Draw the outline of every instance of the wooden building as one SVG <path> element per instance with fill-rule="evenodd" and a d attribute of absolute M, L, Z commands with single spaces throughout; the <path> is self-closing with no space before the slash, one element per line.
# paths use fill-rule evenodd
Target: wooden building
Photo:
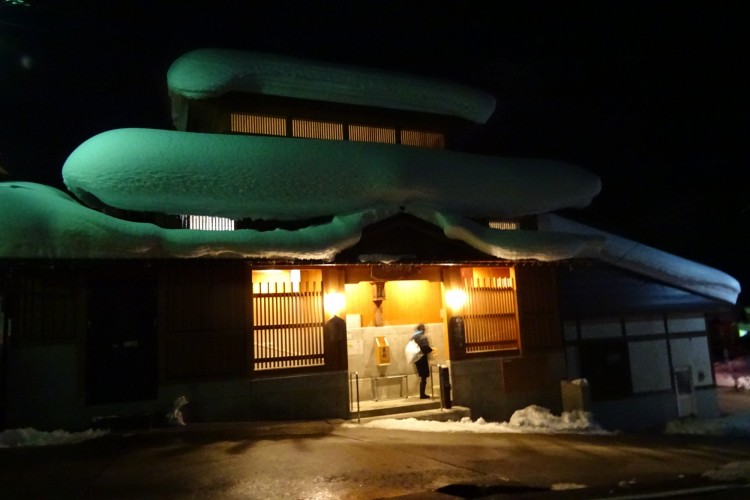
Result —
<path fill-rule="evenodd" d="M 568 409 L 564 394 L 572 380 L 586 378 L 592 402 L 581 405 L 605 425 L 622 428 L 652 426 L 682 415 L 716 413 L 706 320 L 735 303 L 740 285 L 722 273 L 649 248 L 639 259 L 617 252 L 624 240 L 553 216 L 555 210 L 587 204 L 600 188 L 597 176 L 565 164 L 492 158 L 471 152 L 472 135 L 494 111 L 494 98 L 481 91 L 431 80 L 257 54 L 206 50 L 187 54 L 174 63 L 168 75 L 176 131 L 121 130 L 93 138 L 72 153 L 62 172 L 67 186 L 76 198 L 28 183 L 0 183 L 0 206 L 15 208 L 21 223 L 5 221 L 0 255 L 3 340 L 3 407 L 6 426 L 82 428 L 112 416 L 164 415 L 179 396 L 188 398 L 188 420 L 350 418 L 355 396 L 363 400 L 413 398 L 417 387 L 415 370 L 404 360 L 404 347 L 419 322 L 438 349 L 432 365 L 449 367 L 452 404 L 469 407 L 473 417 L 506 421 L 514 411 L 535 403 L 557 412 Z"/>

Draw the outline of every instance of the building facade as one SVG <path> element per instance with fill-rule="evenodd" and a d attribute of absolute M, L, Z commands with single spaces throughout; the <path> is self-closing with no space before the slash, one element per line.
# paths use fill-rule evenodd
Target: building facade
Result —
<path fill-rule="evenodd" d="M 562 412 L 566 383 L 586 378 L 591 392 L 584 406 L 605 425 L 622 429 L 657 425 L 680 416 L 717 413 L 709 354 L 707 320 L 734 304 L 740 285 L 723 273 L 650 249 L 637 258 L 617 254 L 623 239 L 554 218 L 554 210 L 587 204 L 599 191 L 598 177 L 572 166 L 545 161 L 505 160 L 472 152 L 472 136 L 494 110 L 494 98 L 480 91 L 425 79 L 236 51 L 195 51 L 177 60 L 167 73 L 176 131 L 123 129 L 92 138 L 71 154 L 62 174 L 71 195 L 24 183 L 0 184 L 0 202 L 18 211 L 17 221 L 2 228 L 8 238 L 2 247 L 3 405 L 6 426 L 81 428 L 117 416 L 158 420 L 181 395 L 188 399 L 188 420 L 351 418 L 354 400 L 400 399 L 416 395 L 416 372 L 404 359 L 404 346 L 420 322 L 438 351 L 432 367 L 449 367 L 452 402 L 487 420 L 507 420 L 514 411 L 535 403 Z"/>

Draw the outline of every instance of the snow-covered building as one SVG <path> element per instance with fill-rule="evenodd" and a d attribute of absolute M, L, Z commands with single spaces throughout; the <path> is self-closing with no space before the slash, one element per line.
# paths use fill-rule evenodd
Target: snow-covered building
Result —
<path fill-rule="evenodd" d="M 432 79 L 240 51 L 208 49 L 187 53 L 174 62 L 167 75 L 175 130 L 119 129 L 96 135 L 72 152 L 61 171 L 69 194 L 48 186 L 21 182 L 0 182 L 0 254 L 6 424 L 14 426 L 81 427 L 102 416 L 164 414 L 181 395 L 189 401 L 188 417 L 196 421 L 349 417 L 355 401 L 414 397 L 417 376 L 402 354 L 415 325 L 422 322 L 438 352 L 432 365 L 449 367 L 453 404 L 469 407 L 473 416 L 503 420 L 530 403 L 561 411 L 566 381 L 585 378 L 591 386 L 591 409 L 603 425 L 622 428 L 656 425 L 679 415 L 717 413 L 706 318 L 733 305 L 740 290 L 737 281 L 722 272 L 559 217 L 555 211 L 588 205 L 601 189 L 598 176 L 576 166 L 556 161 L 493 157 L 472 152 L 470 137 L 494 113 L 495 98 L 482 91 Z"/>

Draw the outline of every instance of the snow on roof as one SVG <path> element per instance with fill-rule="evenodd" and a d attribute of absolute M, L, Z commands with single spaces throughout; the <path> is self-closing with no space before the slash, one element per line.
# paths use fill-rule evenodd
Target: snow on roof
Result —
<path fill-rule="evenodd" d="M 400 209 L 372 209 L 336 217 L 329 223 L 293 230 L 258 231 L 254 230 L 220 231 L 204 231 L 161 228 L 152 224 L 124 221 L 85 207 L 68 195 L 52 187 L 26 182 L 0 183 L 0 213 L 8 215 L 0 219 L 0 258 L 152 258 L 241 257 L 250 258 L 317 260 L 330 261 L 342 250 L 358 243 L 363 227 L 397 214 Z M 600 243 L 596 238 L 522 231 L 482 230 L 481 226 L 467 219 L 426 211 L 413 214 L 437 224 L 447 235 L 481 247 L 482 251 L 499 258 L 557 260 L 591 254 Z"/>
<path fill-rule="evenodd" d="M 371 209 L 335 217 L 330 223 L 293 230 L 256 231 L 252 230 L 222 231 L 201 231 L 161 228 L 152 224 L 123 221 L 83 206 L 67 194 L 52 187 L 26 182 L 0 182 L 0 232 L 0 258 L 173 258 L 232 257 L 331 261 L 339 252 L 359 242 L 364 227 L 399 213 L 399 208 Z M 423 209 L 407 211 L 442 228 L 447 237 L 460 240 L 489 255 L 503 259 L 553 261 L 575 258 L 593 258 L 701 294 L 735 304 L 741 286 L 734 278 L 718 270 L 550 214 L 539 217 L 539 231 L 506 231 L 487 228 L 460 216 Z"/>
<path fill-rule="evenodd" d="M 423 208 L 470 217 L 514 217 L 588 205 L 601 189 L 600 178 L 580 167 L 557 161 L 505 158 L 388 144 L 275 137 L 194 133 L 149 129 L 117 129 L 99 134 L 80 145 L 69 157 L 62 168 L 63 180 L 72 193 L 85 201 L 94 198 L 111 207 L 135 211 L 220 216 L 236 219 L 244 218 L 289 220 L 348 213 L 384 206 L 393 207 Z"/>
<path fill-rule="evenodd" d="M 598 236 L 604 238 L 604 244 L 598 259 L 609 264 L 700 294 L 729 302 L 735 304 L 741 289 L 739 282 L 728 274 L 702 264 L 691 261 L 622 237 L 617 236 L 553 214 L 546 214 L 538 217 L 538 231 L 548 231 L 585 236 Z"/>
<path fill-rule="evenodd" d="M 293 231 L 213 231 L 167 230 L 152 224 L 124 221 L 85 207 L 66 194 L 52 187 L 31 183 L 9 182 L 0 184 L 0 213 L 5 214 L 0 220 L 0 257 L 13 258 L 64 258 L 213 257 L 231 256 L 269 258 L 332 259 L 335 254 L 358 241 L 361 228 L 366 221 L 364 214 L 335 218 L 332 223 Z"/>
<path fill-rule="evenodd" d="M 170 94 L 173 98 L 173 114 L 178 115 L 182 113 L 178 108 L 184 104 L 180 98 L 205 99 L 219 96 L 234 91 L 254 93 L 439 114 L 458 117 L 484 124 L 495 110 L 495 98 L 483 91 L 466 86 L 439 80 L 373 69 L 304 60 L 283 56 L 235 50 L 206 48 L 190 52 L 176 59 L 168 70 L 167 79 Z"/>

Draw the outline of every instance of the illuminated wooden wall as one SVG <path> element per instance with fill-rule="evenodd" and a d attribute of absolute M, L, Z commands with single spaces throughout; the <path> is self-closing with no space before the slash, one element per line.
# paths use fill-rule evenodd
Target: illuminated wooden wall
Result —
<path fill-rule="evenodd" d="M 440 282 L 432 282 L 424 280 L 405 280 L 403 281 L 389 281 L 385 283 L 386 298 L 382 303 L 384 325 L 396 325 L 441 322 L 442 295 Z M 364 281 L 356 284 L 347 284 L 345 288 L 346 292 L 346 314 L 361 314 L 361 326 L 374 326 L 375 305 L 373 299 L 371 282 Z"/>

